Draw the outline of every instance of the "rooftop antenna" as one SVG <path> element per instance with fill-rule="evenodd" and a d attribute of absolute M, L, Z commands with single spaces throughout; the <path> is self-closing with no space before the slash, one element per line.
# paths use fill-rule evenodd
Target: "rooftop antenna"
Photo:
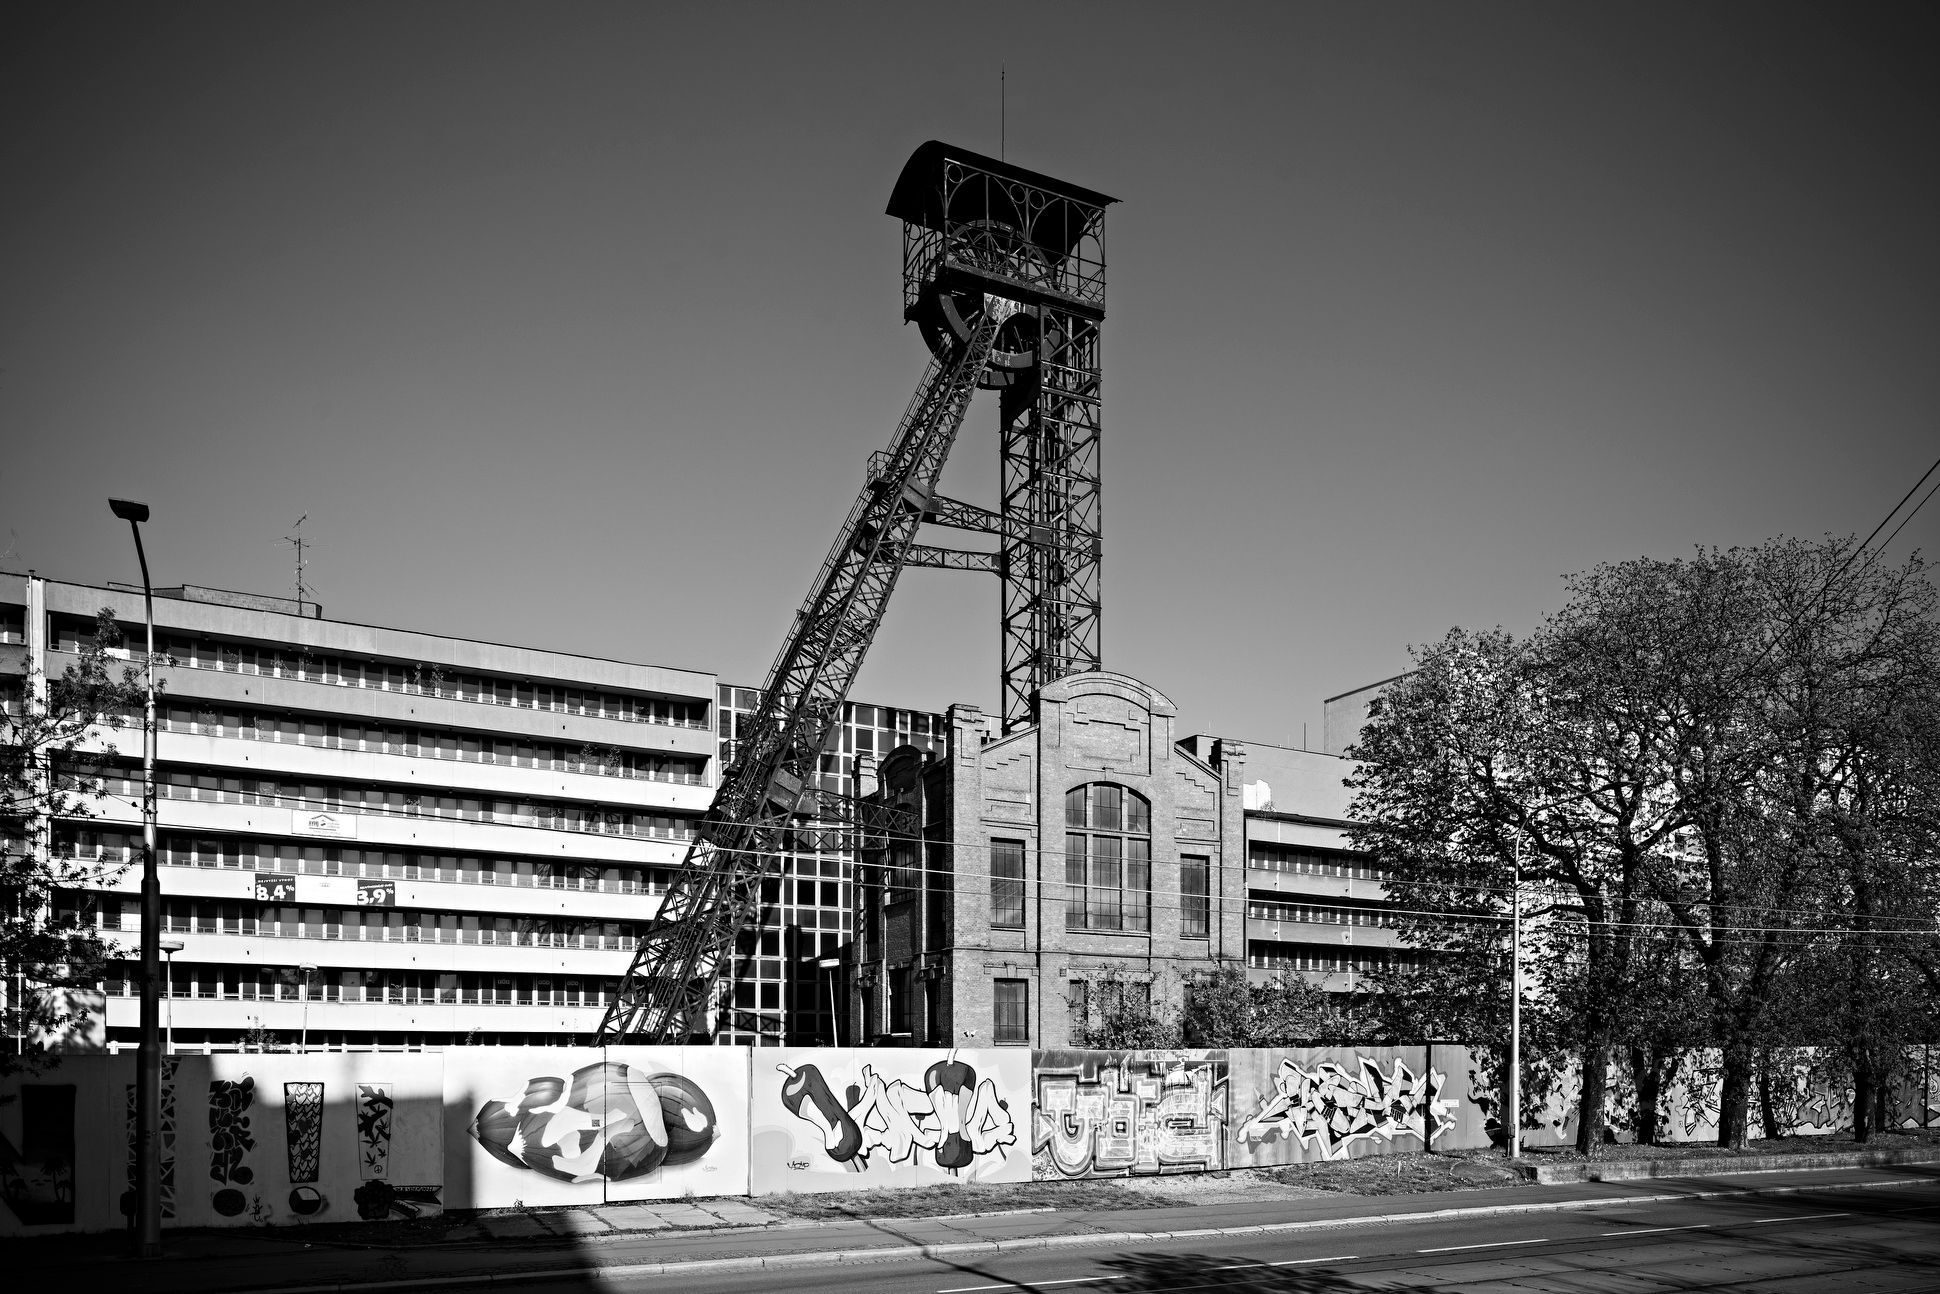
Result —
<path fill-rule="evenodd" d="M 1000 61 L 1000 160 L 1005 160 L 1005 154 L 1007 135 L 1007 66 Z"/>
<path fill-rule="evenodd" d="M 297 612 L 301 617 L 307 594 L 311 593 L 305 581 L 305 570 L 306 566 L 304 553 L 306 541 L 300 533 L 300 527 L 307 518 L 307 514 L 302 514 L 292 528 L 293 533 L 284 537 L 284 541 L 293 545 L 295 552 L 295 581 Z"/>

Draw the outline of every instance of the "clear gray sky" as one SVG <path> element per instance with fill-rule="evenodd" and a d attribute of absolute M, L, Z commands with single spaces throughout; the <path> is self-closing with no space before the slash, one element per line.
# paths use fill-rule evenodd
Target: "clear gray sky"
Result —
<path fill-rule="evenodd" d="M 924 364 L 922 341 L 899 321 L 898 228 L 881 210 L 905 156 L 929 137 L 996 152 L 999 63 L 1009 67 L 1009 159 L 1113 194 L 1106 349 L 1106 662 L 1171 694 L 1188 729 L 1319 744 L 1320 699 L 1404 668 L 1406 648 L 1458 624 L 1526 628 L 1560 599 L 1559 575 L 1603 560 L 1870 528 L 1940 451 L 1940 35 L 1932 7 L 1750 4 L 782 5 L 12 4 L 0 36 L 0 546 L 48 575 L 85 580 L 136 578 L 130 542 L 103 502 L 111 492 L 148 500 L 156 579 L 286 591 L 289 525 L 307 512 L 315 584 L 331 616 L 696 668 L 755 683 Z M 988 577 L 915 570 L 903 580 L 856 696 L 918 707 L 997 700 L 997 587 Z M 995 503 L 996 412 L 975 404 L 944 485 L 960 497 Z M 1896 556 L 1940 538 L 1939 500 L 1894 541 Z"/>

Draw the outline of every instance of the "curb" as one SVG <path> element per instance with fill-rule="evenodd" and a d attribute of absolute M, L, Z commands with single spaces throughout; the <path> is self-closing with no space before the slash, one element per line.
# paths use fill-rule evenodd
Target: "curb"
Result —
<path fill-rule="evenodd" d="M 1779 1196 L 1814 1191 L 1906 1188 L 1931 1185 L 1929 1181 L 1872 1181 L 1864 1182 L 1678 1192 L 1638 1196 L 1432 1210 L 1220 1228 L 1201 1228 L 1151 1232 L 1093 1232 L 1023 1239 L 809 1251 L 763 1256 L 498 1271 L 475 1274 L 255 1288 L 241 1294 L 350 1294 L 354 1291 L 431 1289 L 459 1286 L 485 1286 L 553 1279 L 622 1280 L 644 1276 L 742 1272 L 820 1266 L 959 1257 L 1203 1237 L 1273 1234 L 1459 1218 L 1472 1218 L 1714 1198 Z"/>
<path fill-rule="evenodd" d="M 1614 1161 L 1559 1165 L 1525 1165 L 1517 1170 L 1527 1181 L 1546 1185 L 1659 1178 L 1688 1178 L 1784 1171 L 1803 1171 L 1940 1162 L 1940 1149 L 1904 1148 L 1811 1155 L 1758 1155 L 1730 1159 L 1689 1160 L 1669 1159 Z"/>

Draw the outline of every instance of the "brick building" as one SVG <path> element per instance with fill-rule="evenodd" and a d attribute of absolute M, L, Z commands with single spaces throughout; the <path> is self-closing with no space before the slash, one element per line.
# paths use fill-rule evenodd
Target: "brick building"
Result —
<path fill-rule="evenodd" d="M 975 706 L 951 706 L 947 755 L 901 747 L 882 761 L 878 796 L 901 820 L 868 851 L 858 873 L 849 1017 L 857 1040 L 913 1044 L 1068 1046 L 1076 1024 L 1104 992 L 1151 992 L 1176 1002 L 1189 978 L 1245 957 L 1244 747 L 1222 742 L 1209 759 L 1176 743 L 1174 706 L 1153 688 L 1123 675 L 1094 671 L 1065 677 L 1041 690 L 1038 723 L 1003 737 Z"/>

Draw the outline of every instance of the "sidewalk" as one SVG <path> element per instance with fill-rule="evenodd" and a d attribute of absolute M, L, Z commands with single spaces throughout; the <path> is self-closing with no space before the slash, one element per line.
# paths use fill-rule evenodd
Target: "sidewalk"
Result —
<path fill-rule="evenodd" d="M 1940 1185 L 1940 1164 L 1620 1182 L 1597 1182 L 1385 1197 L 1344 1195 L 1257 1203 L 1093 1210 L 1056 1210 L 946 1217 L 818 1222 L 783 1220 L 739 1199 L 487 1215 L 451 1229 L 434 1241 L 356 1244 L 354 1228 L 287 1228 L 167 1233 L 167 1257 L 147 1264 L 119 1258 L 120 1238 L 91 1237 L 85 1245 L 35 1241 L 6 1247 L 10 1279 L 24 1286 L 109 1278 L 121 1294 L 156 1294 L 184 1290 L 215 1294 L 246 1290 L 395 1289 L 573 1272 L 646 1274 L 664 1267 L 691 1271 L 793 1266 L 913 1257 L 926 1250 L 952 1255 L 1036 1248 L 1137 1243 L 1160 1236 L 1234 1234 L 1374 1224 L 1676 1199 Z M 718 1225 L 683 1231 L 678 1227 L 703 1217 L 719 1218 Z"/>

